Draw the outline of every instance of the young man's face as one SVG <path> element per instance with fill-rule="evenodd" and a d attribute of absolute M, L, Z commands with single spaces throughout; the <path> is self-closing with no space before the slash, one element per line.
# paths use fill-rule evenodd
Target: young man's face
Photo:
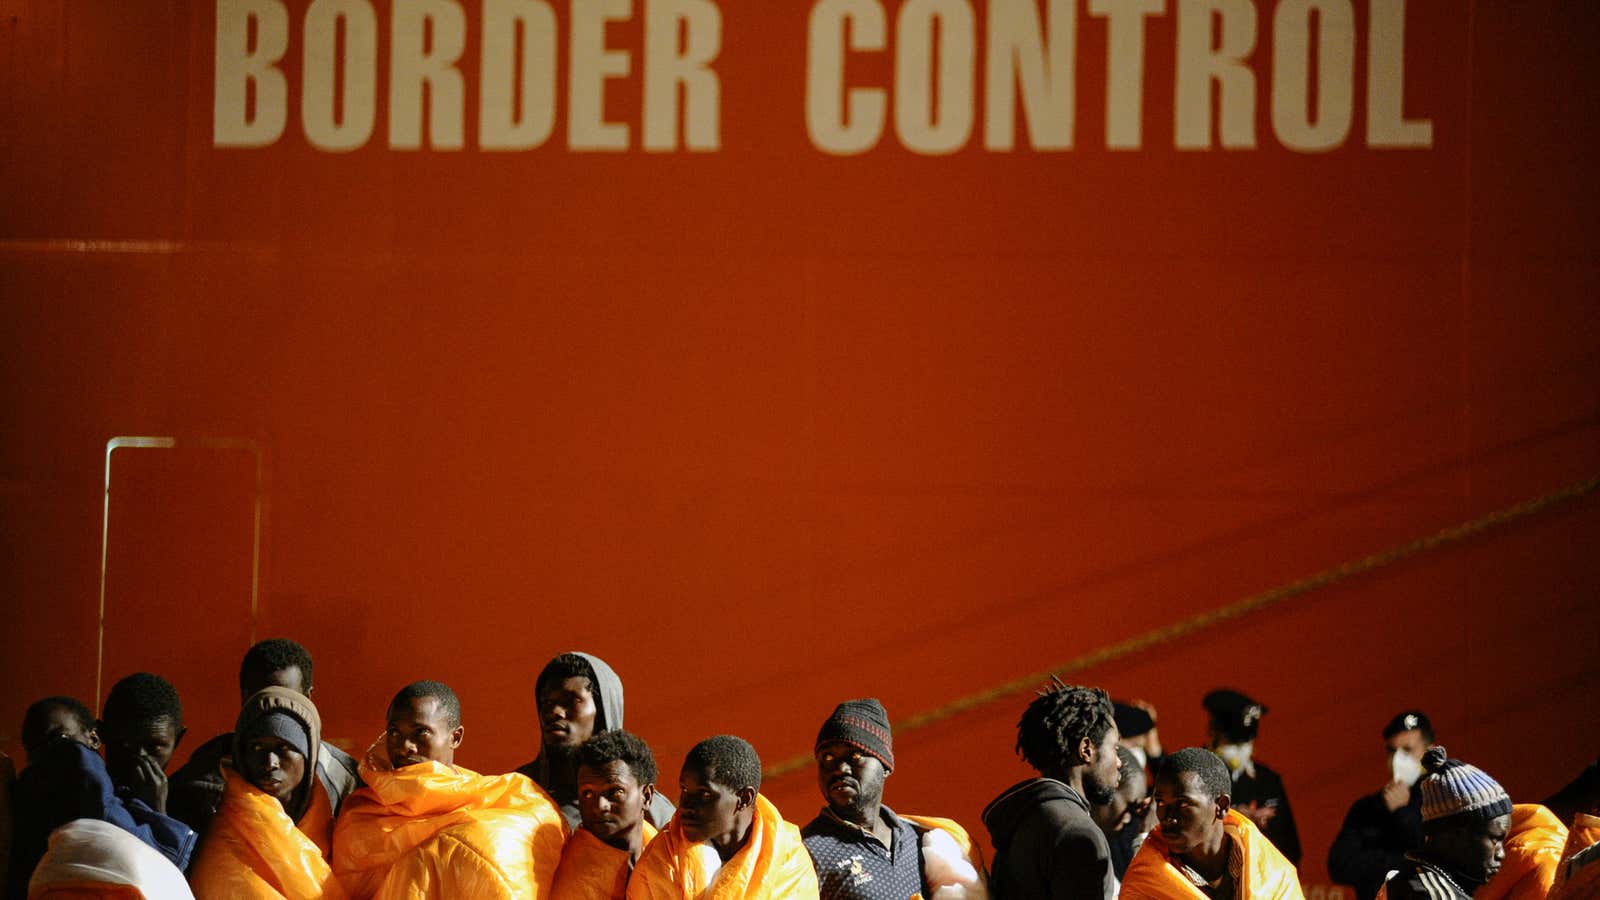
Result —
<path fill-rule="evenodd" d="M 687 765 L 681 770 L 678 821 L 685 837 L 694 843 L 721 838 L 730 843 L 737 839 L 740 798 L 738 789 L 712 781 L 697 766 Z"/>
<path fill-rule="evenodd" d="M 1510 815 L 1503 815 L 1487 823 L 1466 827 L 1444 835 L 1429 838 L 1428 846 L 1453 869 L 1467 880 L 1479 884 L 1487 883 L 1499 870 L 1505 855 L 1504 844 L 1510 825 Z"/>
<path fill-rule="evenodd" d="M 826 803 L 837 815 L 856 822 L 857 814 L 881 802 L 884 783 L 887 773 L 880 760 L 850 744 L 840 741 L 834 741 L 818 747 L 816 753 L 818 784 Z"/>
<path fill-rule="evenodd" d="M 1208 796 L 1199 775 L 1193 772 L 1182 772 L 1175 777 L 1168 775 L 1157 778 L 1154 796 L 1158 811 L 1160 833 L 1173 853 L 1182 854 L 1206 844 L 1222 827 L 1230 799 L 1225 795 L 1214 798 Z"/>
<path fill-rule="evenodd" d="M 243 758 L 239 761 L 241 774 L 255 787 L 275 798 L 287 809 L 296 790 L 305 778 L 307 758 L 292 745 L 275 736 L 263 735 L 246 741 L 242 749 Z"/>
<path fill-rule="evenodd" d="M 164 717 L 151 720 L 128 722 L 101 722 L 99 730 L 105 749 L 107 769 L 114 783 L 121 785 L 132 783 L 136 778 L 141 759 L 148 759 L 158 770 L 165 771 L 184 732 L 171 718 Z"/>
<path fill-rule="evenodd" d="M 559 682 L 548 683 L 540 690 L 537 700 L 543 746 L 573 750 L 593 735 L 596 711 L 590 680 L 582 676 L 574 676 Z"/>
<path fill-rule="evenodd" d="M 403 700 L 390 708 L 385 735 L 386 750 L 391 764 L 396 769 L 433 760 L 448 765 L 453 764 L 453 751 L 461 744 L 463 729 L 458 725 L 452 728 L 449 718 L 435 697 L 425 696 Z"/>
<path fill-rule="evenodd" d="M 28 734 L 24 735 L 25 749 L 29 762 L 43 750 L 58 740 L 71 740 L 91 749 L 98 749 L 101 743 L 96 730 L 93 726 L 86 727 L 72 710 L 61 706 L 50 706 L 46 712 L 38 734 Z"/>
<path fill-rule="evenodd" d="M 600 767 L 585 765 L 579 767 L 577 776 L 578 798 L 582 827 L 606 843 L 615 845 L 619 841 L 625 842 L 633 830 L 642 824 L 644 812 L 653 797 L 654 785 L 640 785 L 627 763 L 617 760 Z"/>

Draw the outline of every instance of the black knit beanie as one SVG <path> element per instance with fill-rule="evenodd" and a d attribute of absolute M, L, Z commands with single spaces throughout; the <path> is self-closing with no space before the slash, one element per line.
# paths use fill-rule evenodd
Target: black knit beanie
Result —
<path fill-rule="evenodd" d="M 837 741 L 846 743 L 878 759 L 887 771 L 893 771 L 892 735 L 886 711 L 876 698 L 865 698 L 846 701 L 838 705 L 831 716 L 824 722 L 819 732 L 815 746 L 819 748 L 824 744 Z"/>

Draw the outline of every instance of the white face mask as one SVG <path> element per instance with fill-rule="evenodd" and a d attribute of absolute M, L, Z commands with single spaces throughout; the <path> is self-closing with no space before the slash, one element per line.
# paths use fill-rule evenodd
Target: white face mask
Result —
<path fill-rule="evenodd" d="M 1146 751 L 1143 747 L 1134 746 L 1125 748 L 1135 757 L 1139 765 L 1142 769 L 1148 765 L 1148 759 Z"/>
<path fill-rule="evenodd" d="M 1408 786 L 1414 786 L 1423 773 L 1420 761 L 1404 751 L 1396 749 L 1392 755 L 1389 762 L 1390 771 L 1394 781 L 1402 783 Z"/>
<path fill-rule="evenodd" d="M 1217 747 L 1216 752 L 1228 766 L 1230 772 L 1237 772 L 1250 761 L 1253 749 L 1253 741 L 1237 744 L 1223 744 Z"/>

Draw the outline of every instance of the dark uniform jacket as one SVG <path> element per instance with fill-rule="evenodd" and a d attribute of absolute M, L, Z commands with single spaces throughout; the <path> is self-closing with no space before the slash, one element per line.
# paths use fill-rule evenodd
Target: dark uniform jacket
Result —
<path fill-rule="evenodd" d="M 1023 900 L 1073 898 L 1085 900 L 1111 900 L 1117 890 L 1106 838 L 1090 817 L 1088 801 L 1072 787 L 1055 779 L 1035 778 L 1014 785 L 989 804 L 982 815 L 996 850 L 990 881 L 990 895 L 997 900 Z"/>
<path fill-rule="evenodd" d="M 1247 809 L 1252 803 L 1273 808 L 1277 811 L 1260 829 L 1289 862 L 1298 866 L 1302 855 L 1301 846 L 1289 801 L 1281 777 L 1269 767 L 1259 762 L 1252 761 L 1251 766 L 1235 774 L 1233 785 L 1232 806 L 1248 816 Z"/>
<path fill-rule="evenodd" d="M 1405 855 L 1421 848 L 1423 841 L 1421 813 L 1421 792 L 1413 787 L 1409 803 L 1392 812 L 1388 810 L 1379 792 L 1361 798 L 1352 805 L 1328 854 L 1327 866 L 1330 877 L 1336 883 L 1354 887 L 1358 900 L 1373 900 L 1389 872 L 1399 869 L 1405 864 Z"/>

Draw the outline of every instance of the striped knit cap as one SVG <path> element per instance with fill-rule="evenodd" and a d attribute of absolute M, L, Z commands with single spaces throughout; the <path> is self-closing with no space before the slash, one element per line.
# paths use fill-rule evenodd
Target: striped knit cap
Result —
<path fill-rule="evenodd" d="M 1428 748 L 1422 759 L 1423 770 L 1429 775 L 1420 782 L 1424 831 L 1431 834 L 1449 830 L 1464 824 L 1489 821 L 1512 812 L 1512 803 L 1506 791 L 1489 775 L 1476 767 L 1458 760 L 1449 759 L 1442 745 Z"/>
<path fill-rule="evenodd" d="M 841 702 L 832 714 L 823 724 L 819 732 L 815 748 L 834 741 L 844 742 L 878 759 L 887 771 L 893 771 L 892 735 L 886 711 L 880 702 L 873 697 Z"/>

